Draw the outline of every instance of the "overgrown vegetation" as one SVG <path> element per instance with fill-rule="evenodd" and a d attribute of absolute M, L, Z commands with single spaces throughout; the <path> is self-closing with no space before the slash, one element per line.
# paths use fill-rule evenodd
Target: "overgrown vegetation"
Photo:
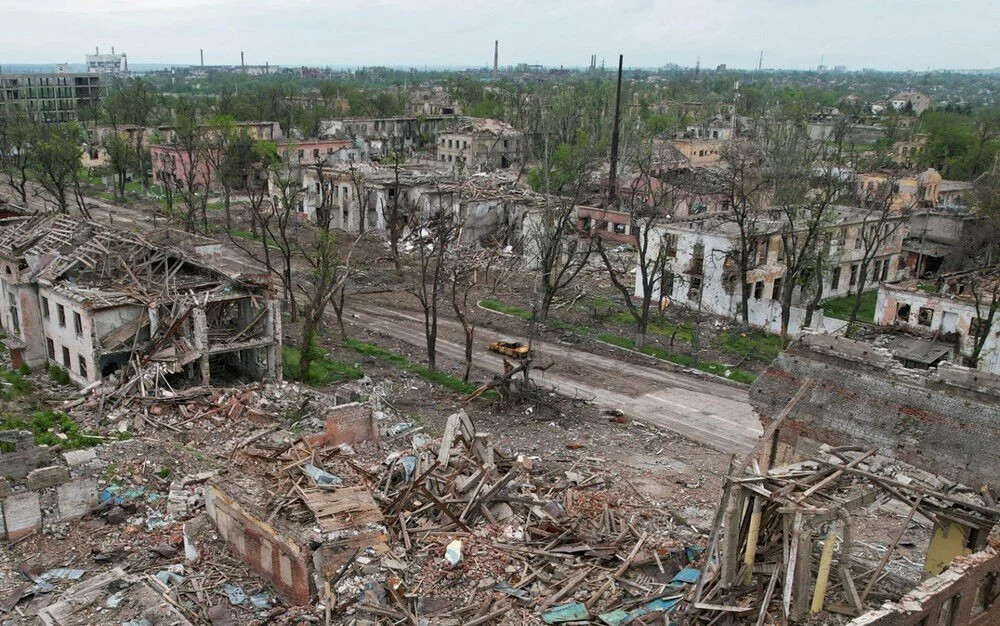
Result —
<path fill-rule="evenodd" d="M 102 438 L 95 433 L 83 430 L 68 415 L 57 411 L 46 410 L 33 413 L 26 418 L 19 418 L 11 416 L 6 417 L 0 424 L 0 430 L 27 430 L 33 432 L 35 445 L 59 446 L 63 450 L 70 450 L 94 446 L 100 443 Z"/>
<path fill-rule="evenodd" d="M 633 338 L 580 325 L 567 323 L 550 316 L 544 323 L 561 330 L 591 337 L 603 342 L 622 348 L 636 351 L 684 367 L 691 367 L 743 383 L 751 383 L 757 378 L 754 373 L 711 361 L 699 361 L 696 366 L 690 355 L 647 344 L 638 348 Z M 722 351 L 748 358 L 755 358 L 762 361 L 770 361 L 781 351 L 780 337 L 759 331 L 747 333 L 725 333 L 722 338 Z M 693 329 L 688 325 L 659 321 L 651 321 L 648 329 L 650 333 L 689 342 L 693 339 Z M 479 302 L 484 308 L 527 320 L 531 320 L 531 313 L 519 307 L 490 299 Z M 609 320 L 628 326 L 633 318 L 626 312 L 612 315 Z"/>
<path fill-rule="evenodd" d="M 289 380 L 295 380 L 316 386 L 323 386 L 333 383 L 355 380 L 362 377 L 363 373 L 357 365 L 347 365 L 331 359 L 324 354 L 315 354 L 309 365 L 308 374 L 303 381 L 299 376 L 299 367 L 301 356 L 299 349 L 289 346 L 283 346 L 282 351 L 284 377 Z"/>
<path fill-rule="evenodd" d="M 838 298 L 827 300 L 822 303 L 824 314 L 829 317 L 849 321 L 855 300 L 855 295 L 848 295 Z M 875 315 L 877 292 L 873 290 L 868 292 L 863 295 L 860 308 L 858 314 L 858 320 L 867 323 L 873 323 Z"/>
<path fill-rule="evenodd" d="M 371 357 L 398 369 L 412 373 L 434 383 L 463 394 L 469 394 L 476 390 L 477 386 L 472 383 L 464 382 L 459 378 L 437 370 L 432 370 L 425 366 L 411 362 L 406 358 L 375 345 L 349 338 L 344 344 L 359 354 Z"/>
<path fill-rule="evenodd" d="M 50 365 L 48 369 L 48 375 L 53 382 L 60 385 L 69 385 L 71 381 L 69 374 L 67 371 L 55 365 Z"/>
<path fill-rule="evenodd" d="M 1 388 L 3 397 L 14 397 L 29 394 L 32 390 L 32 385 L 24 377 L 25 373 L 22 367 L 22 371 L 16 371 L 6 370 L 0 371 L 0 378 L 3 382 Z"/>

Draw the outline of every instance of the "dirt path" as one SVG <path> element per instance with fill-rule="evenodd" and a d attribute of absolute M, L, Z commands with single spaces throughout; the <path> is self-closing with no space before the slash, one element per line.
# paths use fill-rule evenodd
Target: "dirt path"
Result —
<path fill-rule="evenodd" d="M 540 342 L 535 345 L 539 364 L 555 361 L 556 365 L 544 372 L 535 372 L 536 381 L 563 395 L 592 400 L 603 406 L 620 410 L 631 417 L 672 431 L 725 452 L 743 453 L 750 450 L 761 433 L 760 425 L 747 401 L 745 391 L 727 385 L 685 375 L 633 364 L 554 343 Z M 419 347 L 425 346 L 422 319 L 412 314 L 357 304 L 351 323 Z M 458 322 L 443 317 L 439 319 L 438 356 L 454 363 L 464 360 L 464 346 Z M 502 333 L 479 325 L 475 351 L 475 366 L 495 372 L 502 372 L 502 357 L 487 351 L 487 344 Z"/>

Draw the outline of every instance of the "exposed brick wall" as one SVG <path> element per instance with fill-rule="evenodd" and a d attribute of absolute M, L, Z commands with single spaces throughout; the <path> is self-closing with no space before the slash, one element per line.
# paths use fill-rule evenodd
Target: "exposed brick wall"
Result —
<path fill-rule="evenodd" d="M 310 445 L 314 447 L 333 446 L 344 444 L 355 444 L 379 439 L 371 405 L 353 402 L 344 404 L 329 409 L 325 416 L 326 420 L 324 432 L 309 438 Z"/>
<path fill-rule="evenodd" d="M 815 444 L 877 446 L 882 454 L 975 488 L 987 483 L 994 490 L 1000 489 L 1000 432 L 997 407 L 1000 403 L 1000 377 L 945 364 L 935 373 L 904 369 L 887 352 L 859 342 L 822 335 L 805 339 L 783 352 L 750 388 L 750 400 L 765 426 L 776 417 L 806 379 L 813 379 L 814 384 L 797 405 L 780 430 L 780 441 L 802 452 Z"/>
<path fill-rule="evenodd" d="M 13 447 L 13 450 L 7 452 L 0 450 L 0 476 L 17 480 L 25 478 L 28 474 L 38 467 L 47 463 L 50 456 L 48 449 L 34 445 L 34 435 L 29 431 L 11 431 L 0 431 L 0 441 L 9 444 L 5 447 Z"/>
<path fill-rule="evenodd" d="M 308 565 L 311 554 L 280 535 L 278 531 L 242 508 L 236 500 L 226 494 L 216 485 L 212 485 L 206 493 L 206 510 L 234 554 L 272 585 L 287 602 L 294 605 L 306 605 L 310 599 L 310 571 Z"/>
<path fill-rule="evenodd" d="M 915 626 L 927 624 L 946 624 L 950 626 L 992 626 L 1000 623 L 1000 557 L 991 547 L 983 551 L 964 557 L 958 557 L 953 565 L 939 575 L 925 581 L 918 587 L 896 602 L 889 603 L 852 621 L 848 626 Z"/>

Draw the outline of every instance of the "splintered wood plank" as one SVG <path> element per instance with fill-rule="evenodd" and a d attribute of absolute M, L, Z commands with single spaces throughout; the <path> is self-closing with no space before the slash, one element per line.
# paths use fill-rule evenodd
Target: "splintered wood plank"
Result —
<path fill-rule="evenodd" d="M 357 526 L 382 520 L 382 514 L 368 489 L 362 486 L 341 488 L 334 491 L 329 491 L 310 489 L 302 492 L 306 506 L 313 512 L 321 529 L 325 533 Z"/>

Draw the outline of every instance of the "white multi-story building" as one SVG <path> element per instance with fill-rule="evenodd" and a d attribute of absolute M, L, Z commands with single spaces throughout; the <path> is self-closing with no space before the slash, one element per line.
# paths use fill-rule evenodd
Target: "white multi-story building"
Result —
<path fill-rule="evenodd" d="M 740 274 L 736 259 L 741 240 L 737 226 L 724 215 L 711 214 L 706 216 L 666 222 L 653 239 L 655 248 L 647 254 L 653 258 L 660 246 L 667 246 L 668 265 L 653 296 L 658 299 L 665 298 L 673 303 L 692 308 L 699 308 L 709 314 L 735 319 L 739 316 L 742 290 L 738 282 Z M 782 242 L 784 220 L 774 217 L 757 223 L 754 236 L 756 252 L 752 267 L 747 270 L 751 296 L 748 308 L 751 325 L 774 332 L 780 331 L 781 315 L 780 297 L 787 269 Z M 856 293 L 865 249 L 860 233 L 867 210 L 839 205 L 831 211 L 831 218 L 824 228 L 823 299 Z M 880 282 L 896 280 L 905 272 L 900 261 L 900 251 L 905 229 L 901 224 L 881 247 L 870 265 L 864 290 L 875 289 Z M 794 335 L 800 334 L 805 316 L 805 301 L 812 295 L 797 285 L 793 294 L 789 332 Z M 834 331 L 843 324 L 816 314 L 813 323 Z M 641 296 L 642 285 L 637 280 L 636 295 Z"/>

